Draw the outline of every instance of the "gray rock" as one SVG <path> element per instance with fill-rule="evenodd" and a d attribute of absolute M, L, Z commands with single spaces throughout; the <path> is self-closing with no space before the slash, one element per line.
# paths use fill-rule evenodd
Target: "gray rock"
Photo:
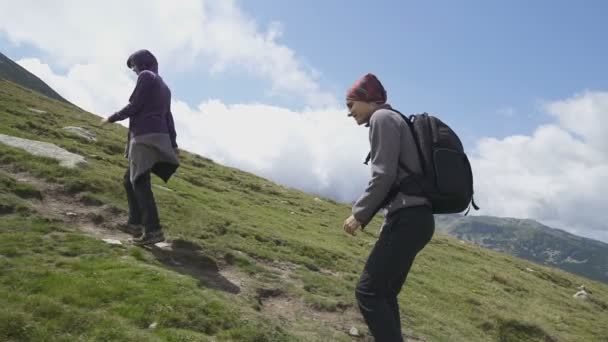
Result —
<path fill-rule="evenodd" d="M 582 285 L 578 287 L 578 289 L 579 291 L 574 294 L 573 297 L 573 298 L 581 300 L 588 300 L 592 292 L 589 290 L 583 285 Z"/>
<path fill-rule="evenodd" d="M 38 114 L 46 114 L 47 112 L 43 110 L 41 110 L 34 108 L 28 107 L 27 109 L 32 112 Z"/>
<path fill-rule="evenodd" d="M 573 295 L 573 298 L 580 300 L 587 300 L 589 299 L 589 295 L 586 291 L 580 290 L 582 291 L 579 291 Z"/>
<path fill-rule="evenodd" d="M 160 243 L 156 243 L 155 246 L 161 249 L 168 250 L 172 250 L 172 244 L 167 242 L 158 242 Z"/>
<path fill-rule="evenodd" d="M 72 153 L 51 143 L 19 138 L 2 134 L 0 134 L 0 143 L 13 147 L 22 149 L 34 155 L 46 157 L 55 159 L 59 161 L 61 166 L 69 168 L 74 168 L 82 164 L 86 164 L 85 158 L 77 154 Z"/>
<path fill-rule="evenodd" d="M 355 337 L 361 336 L 360 335 L 358 329 L 355 327 L 351 327 L 351 329 L 349 331 L 349 335 Z"/>
<path fill-rule="evenodd" d="M 84 128 L 80 127 L 68 126 L 69 127 L 64 127 L 63 130 L 74 135 L 81 137 L 89 141 L 93 142 L 97 141 L 96 136 L 96 134 Z"/>

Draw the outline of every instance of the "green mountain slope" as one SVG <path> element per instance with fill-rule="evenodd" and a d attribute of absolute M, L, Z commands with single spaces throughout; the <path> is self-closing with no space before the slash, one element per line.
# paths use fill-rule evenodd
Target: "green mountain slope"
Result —
<path fill-rule="evenodd" d="M 462 217 L 454 216 L 438 216 L 440 231 L 461 239 L 472 242 L 482 246 L 546 265 L 554 266 L 570 272 L 607 283 L 608 279 L 608 244 L 574 235 L 561 230 L 548 227 L 533 220 L 528 220 L 479 216 Z"/>
<path fill-rule="evenodd" d="M 42 94 L 46 96 L 60 101 L 69 102 L 56 92 L 39 78 L 32 74 L 22 67 L 0 52 L 0 78 L 2 78 Z"/>
<path fill-rule="evenodd" d="M 0 79 L 0 134 L 50 142 L 85 157 L 88 164 L 75 169 L 64 168 L 54 159 L 33 156 L 22 150 L 0 144 L 0 340 L 17 341 L 111 340 L 116 341 L 348 341 L 360 339 L 347 335 L 351 327 L 367 331 L 354 302 L 354 288 L 368 253 L 377 238 L 378 219 L 356 237 L 347 236 L 340 227 L 350 212 L 350 207 L 278 185 L 245 172 L 223 166 L 201 156 L 184 153 L 178 174 L 167 185 L 154 178 L 154 189 L 166 234 L 173 242 L 172 250 L 107 244 L 101 238 L 125 239 L 125 233 L 115 229 L 116 223 L 127 218 L 121 178 L 127 163 L 122 156 L 125 128 L 118 125 L 96 128 L 99 118 L 70 105 L 32 93 Z M 608 340 L 608 286 L 558 270 L 539 265 L 437 234 L 417 259 L 400 298 L 404 331 L 412 340 L 441 341 L 599 341 Z M 97 134 L 97 143 L 65 133 L 64 126 L 81 126 Z M 593 292 L 588 300 L 577 300 L 572 297 L 582 283 Z M 44 114 L 32 113 L 28 108 L 43 110 Z"/>

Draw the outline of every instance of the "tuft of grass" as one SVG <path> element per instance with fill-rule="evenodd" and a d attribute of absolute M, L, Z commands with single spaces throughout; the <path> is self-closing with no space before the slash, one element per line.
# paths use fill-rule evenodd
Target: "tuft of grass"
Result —
<path fill-rule="evenodd" d="M 21 183 L 16 180 L 12 177 L 0 171 L 0 193 L 10 193 L 14 194 L 19 197 L 25 199 L 42 199 L 42 195 L 40 191 L 32 186 L 27 184 Z"/>
<path fill-rule="evenodd" d="M 498 338 L 499 342 L 517 342 L 521 341 L 540 342 L 556 342 L 557 340 L 548 334 L 542 329 L 536 325 L 525 323 L 515 320 L 508 320 L 500 323 Z"/>

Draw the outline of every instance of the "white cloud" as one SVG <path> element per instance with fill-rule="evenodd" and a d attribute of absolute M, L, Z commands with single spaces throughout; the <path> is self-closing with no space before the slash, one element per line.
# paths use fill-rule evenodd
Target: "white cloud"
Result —
<path fill-rule="evenodd" d="M 532 136 L 513 136 L 502 139 L 487 138 L 480 141 L 472 162 L 475 174 L 476 190 L 483 214 L 537 219 L 547 224 L 562 228 L 574 233 L 608 241 L 608 225 L 606 221 L 608 202 L 604 197 L 608 190 L 608 145 L 602 134 L 608 130 L 608 93 L 588 92 L 565 100 L 547 103 L 544 108 L 559 121 L 555 123 L 538 127 Z"/>
<path fill-rule="evenodd" d="M 608 92 L 586 92 L 572 98 L 545 104 L 546 110 L 558 119 L 561 126 L 565 129 L 578 135 L 584 139 L 586 143 L 602 151 L 602 158 L 608 157 L 608 139 L 606 139 L 606 131 L 608 127 Z"/>
<path fill-rule="evenodd" d="M 97 64 L 76 65 L 70 68 L 65 75 L 60 75 L 54 72 L 49 65 L 36 58 L 28 58 L 17 61 L 17 63 L 36 75 L 69 101 L 88 111 L 102 115 L 107 116 L 127 104 L 128 97 L 134 86 L 134 77 L 125 71 L 112 73 L 107 72 L 107 67 Z"/>
<path fill-rule="evenodd" d="M 113 0 L 98 2 L 65 0 L 49 2 L 0 0 L 0 30 L 14 44 L 28 43 L 47 53 L 53 63 L 69 68 L 76 64 L 109 66 L 106 70 L 112 76 L 119 67 L 123 68 L 128 54 L 145 46 L 156 54 L 161 61 L 168 61 L 172 63 L 161 63 L 161 70 L 183 70 L 205 66 L 214 72 L 222 72 L 226 70 L 246 72 L 270 83 L 272 93 L 296 96 L 313 105 L 331 105 L 337 103 L 333 95 L 322 91 L 317 81 L 318 73 L 305 65 L 292 50 L 276 41 L 282 34 L 281 23 L 271 23 L 266 30 L 261 30 L 258 24 L 240 10 L 234 1 L 228 0 L 217 1 L 187 0 L 177 2 L 158 0 L 123 1 Z"/>
<path fill-rule="evenodd" d="M 189 150 L 206 155 L 220 162 L 253 172 L 284 184 L 344 201 L 348 201 L 358 196 L 367 183 L 368 169 L 362 162 L 368 150 L 367 130 L 356 126 L 352 120 L 346 117 L 344 110 L 331 109 L 294 112 L 289 109 L 260 104 L 249 104 L 227 105 L 218 100 L 211 100 L 201 104 L 195 111 L 182 102 L 176 102 L 173 106 L 180 136 L 178 141 Z"/>

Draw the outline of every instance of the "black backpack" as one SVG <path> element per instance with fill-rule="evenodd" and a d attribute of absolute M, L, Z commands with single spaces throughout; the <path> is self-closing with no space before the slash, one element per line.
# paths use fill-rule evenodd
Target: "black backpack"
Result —
<path fill-rule="evenodd" d="M 389 203 L 399 192 L 409 195 L 423 196 L 430 200 L 435 214 L 442 214 L 459 213 L 465 211 L 467 216 L 471 204 L 475 210 L 479 209 L 473 198 L 473 177 L 471 167 L 460 140 L 454 131 L 447 125 L 437 118 L 426 113 L 414 115 L 407 117 L 395 110 L 391 109 L 401 115 L 411 130 L 422 165 L 422 174 L 412 172 L 410 168 L 400 162 L 400 167 L 406 171 L 409 175 L 391 190 L 383 203 L 382 207 Z M 370 154 L 364 163 L 369 163 Z"/>

